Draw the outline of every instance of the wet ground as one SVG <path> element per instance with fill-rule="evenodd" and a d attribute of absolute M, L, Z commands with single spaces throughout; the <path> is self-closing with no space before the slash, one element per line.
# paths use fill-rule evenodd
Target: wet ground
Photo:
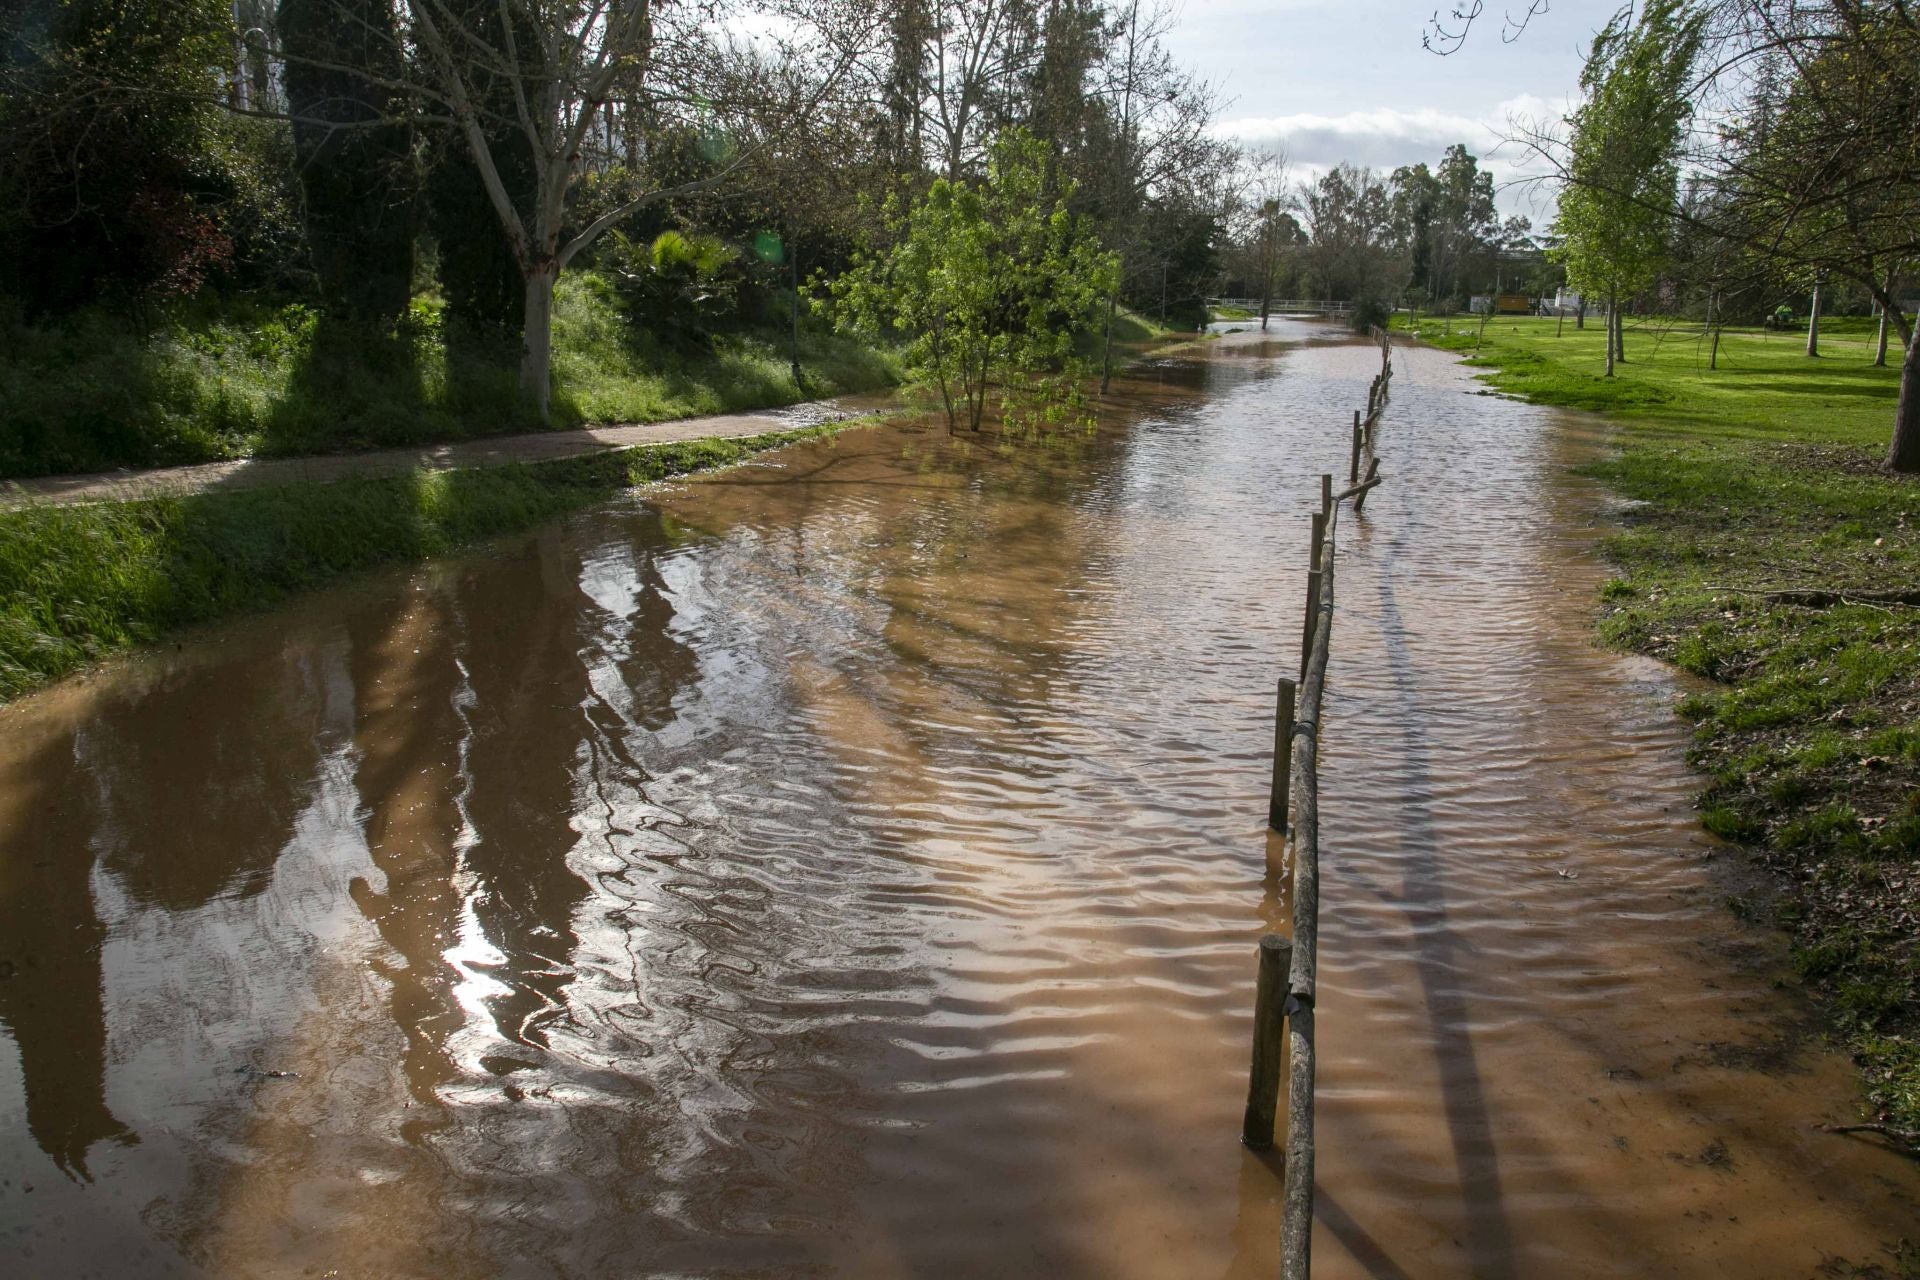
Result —
<path fill-rule="evenodd" d="M 1277 1168 L 1238 1147 L 1256 936 L 1288 919 L 1263 827 L 1273 681 L 1296 665 L 1307 518 L 1377 363 L 1373 349 L 1298 323 L 1143 366 L 1097 436 L 1013 447 L 914 426 L 859 430 L 589 512 L 479 554 L 372 579 L 22 701 L 0 713 L 0 1247 L 29 1276 L 1272 1276 L 1277 1254 Z M 1585 422 L 1478 394 L 1449 355 L 1403 350 L 1379 441 L 1387 482 L 1341 531 L 1340 595 L 1326 724 L 1317 1275 L 1802 1277 L 1845 1273 L 1920 1224 L 1916 1169 L 1888 1152 L 1811 1129 L 1857 1105 L 1855 1077 L 1784 990 L 1775 939 L 1744 930 L 1722 906 L 1663 669 L 1590 646 L 1604 497 L 1566 471 L 1598 446 Z"/>

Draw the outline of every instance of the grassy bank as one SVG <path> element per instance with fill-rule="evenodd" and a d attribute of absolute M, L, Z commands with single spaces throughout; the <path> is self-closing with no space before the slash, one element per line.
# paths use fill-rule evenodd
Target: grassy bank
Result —
<path fill-rule="evenodd" d="M 1880 473 L 1897 387 L 1897 368 L 1874 368 L 1869 325 L 1847 320 L 1825 327 L 1820 359 L 1806 357 L 1804 333 L 1728 332 L 1713 371 L 1698 332 L 1648 322 L 1627 328 L 1627 363 L 1605 380 L 1601 327 L 1502 318 L 1489 323 L 1476 363 L 1494 387 L 1538 402 L 1601 411 L 1620 423 L 1616 453 L 1590 470 L 1636 504 L 1607 548 L 1620 572 L 1605 588 L 1602 634 L 1613 645 L 1659 656 L 1716 683 L 1680 707 L 1697 726 L 1693 760 L 1711 779 L 1700 801 L 1707 828 L 1748 846 L 1780 876 L 1777 896 L 1735 904 L 1790 929 L 1800 974 L 1818 990 L 1865 1071 L 1875 1112 L 1902 1128 L 1920 1128 L 1920 658 L 1920 610 L 1871 597 L 1920 584 L 1920 481 Z M 1423 322 L 1422 338 L 1459 351 L 1475 347 L 1477 322 Z"/>
<path fill-rule="evenodd" d="M 0 313 L 0 401 L 9 430 L 0 434 L 0 478 L 203 462 L 239 457 L 321 453 L 465 439 L 537 428 L 516 394 L 517 348 L 467 335 L 443 322 L 438 304 L 423 299 L 392 333 L 340 330 L 306 307 L 223 302 L 216 310 L 204 304 L 145 321 L 103 308 L 45 326 Z M 802 331 L 804 386 L 794 384 L 784 332 L 723 335 L 710 351 L 687 352 L 662 346 L 627 323 L 604 283 L 590 273 L 574 273 L 561 281 L 555 318 L 554 423 L 644 422 L 765 407 L 891 384 L 900 376 L 895 357 L 814 326 Z"/>
<path fill-rule="evenodd" d="M 148 642 L 185 627 L 265 606 L 371 566 L 422 559 L 584 507 L 626 487 L 733 462 L 767 448 L 844 429 L 843 423 L 754 437 L 703 440 L 520 465 L 82 506 L 28 508 L 0 513 L 0 700 L 11 698 L 110 653 Z"/>

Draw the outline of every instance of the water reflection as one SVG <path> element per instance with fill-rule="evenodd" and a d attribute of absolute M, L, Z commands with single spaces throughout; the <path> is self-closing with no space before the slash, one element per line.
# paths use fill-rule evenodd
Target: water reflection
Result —
<path fill-rule="evenodd" d="M 88 859 L 75 856 L 70 840 L 74 819 L 91 812 L 89 788 L 76 759 L 76 735 L 70 731 L 50 733 L 8 773 L 0 787 L 0 820 L 6 828 L 6 876 L 0 883 L 0 1019 L 17 1048 L 23 1080 L 25 1123 L 32 1140 L 61 1171 L 73 1177 L 88 1179 L 88 1152 L 100 1141 L 133 1142 L 131 1130 L 109 1109 L 104 1092 L 106 1032 L 100 954 L 104 931 L 94 908 Z"/>

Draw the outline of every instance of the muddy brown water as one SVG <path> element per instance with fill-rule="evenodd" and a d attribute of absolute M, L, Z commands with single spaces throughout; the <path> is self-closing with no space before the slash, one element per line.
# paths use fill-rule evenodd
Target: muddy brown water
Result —
<path fill-rule="evenodd" d="M 1277 1167 L 1239 1148 L 1255 939 L 1288 912 L 1262 827 L 1273 680 L 1296 662 L 1307 513 L 1375 366 L 1372 350 L 1298 324 L 1143 366 L 1097 438 L 1007 451 L 908 426 L 856 430 L 725 474 L 630 497 L 474 555 L 379 577 L 29 698 L 0 714 L 0 1263 L 7 1276 L 1271 1276 L 1277 1271 Z M 1854 1114 L 1857 1082 L 1783 991 L 1777 940 L 1745 930 L 1722 906 L 1664 671 L 1589 643 L 1605 497 L 1567 470 L 1598 447 L 1585 423 L 1482 395 L 1447 355 L 1406 350 L 1381 433 L 1388 482 L 1343 529 L 1325 764 L 1317 1274 L 1329 1277 L 1819 1276 L 1870 1263 L 1917 1222 L 1913 1166 L 1811 1124 Z"/>

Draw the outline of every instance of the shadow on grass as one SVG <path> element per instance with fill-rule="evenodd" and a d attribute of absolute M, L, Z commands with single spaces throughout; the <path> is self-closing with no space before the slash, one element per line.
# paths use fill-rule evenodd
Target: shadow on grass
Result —
<path fill-rule="evenodd" d="M 263 424 L 256 452 L 267 456 L 348 452 L 464 439 L 539 429 L 540 423 L 519 398 L 515 370 L 519 356 L 518 338 L 506 333 L 479 333 L 420 314 L 411 314 L 389 327 L 322 317 L 305 347 L 295 357 L 284 388 Z M 556 396 L 553 417 L 560 425 L 574 425 L 580 416 L 565 396 Z"/>

